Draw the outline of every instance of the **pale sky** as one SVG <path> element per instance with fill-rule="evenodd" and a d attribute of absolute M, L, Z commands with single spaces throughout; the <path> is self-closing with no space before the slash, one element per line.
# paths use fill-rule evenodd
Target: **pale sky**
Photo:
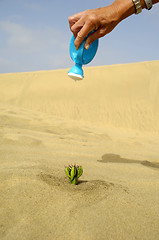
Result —
<path fill-rule="evenodd" d="M 69 29 L 68 21 L 68 17 L 78 12 L 108 5 L 114 1 L 98 0 L 57 0 L 13 0 L 0 0 L 0 73 L 23 72 L 57 69 L 70 68 L 74 65 L 69 55 L 69 44 L 72 34 Z M 131 16 L 122 22 L 109 34 L 99 40 L 99 47 L 96 55 L 92 62 L 86 66 L 92 66 L 118 64 L 144 61 L 159 60 L 159 4 L 155 4 L 151 11 L 145 10 L 140 14 Z"/>

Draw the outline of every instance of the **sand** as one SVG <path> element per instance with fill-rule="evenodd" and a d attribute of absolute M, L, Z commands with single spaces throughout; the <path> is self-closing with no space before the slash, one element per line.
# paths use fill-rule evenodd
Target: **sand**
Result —
<path fill-rule="evenodd" d="M 67 77 L 68 69 L 25 73 L 0 74 L 0 240 L 101 240 L 135 240 L 159 240 L 159 234 L 159 61 L 95 67 L 88 67 L 84 68 L 85 79 L 79 82 L 75 82 Z M 83 166 L 84 170 L 80 183 L 76 186 L 70 184 L 65 175 L 64 167 L 69 164 L 78 164 Z"/>

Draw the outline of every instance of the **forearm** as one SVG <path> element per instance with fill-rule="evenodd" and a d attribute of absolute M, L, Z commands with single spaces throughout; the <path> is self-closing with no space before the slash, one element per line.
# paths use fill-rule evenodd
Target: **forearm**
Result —
<path fill-rule="evenodd" d="M 152 0 L 152 3 L 155 4 L 159 2 L 159 0 Z"/>
<path fill-rule="evenodd" d="M 135 13 L 135 8 L 134 4 L 132 0 L 115 0 L 112 5 L 115 7 L 119 15 L 120 21 L 121 21 L 126 18 Z M 146 8 L 146 5 L 144 0 L 140 0 L 140 1 L 142 8 L 142 9 Z M 152 0 L 152 4 L 155 4 L 159 2 L 159 0 Z"/>

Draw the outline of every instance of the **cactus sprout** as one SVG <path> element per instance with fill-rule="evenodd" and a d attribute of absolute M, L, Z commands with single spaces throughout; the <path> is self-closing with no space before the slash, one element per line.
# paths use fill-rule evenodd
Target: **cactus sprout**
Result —
<path fill-rule="evenodd" d="M 65 171 L 67 176 L 68 176 L 69 179 L 72 184 L 77 185 L 78 183 L 78 178 L 82 175 L 83 171 L 83 170 L 82 166 L 70 165 L 67 167 L 65 167 Z"/>

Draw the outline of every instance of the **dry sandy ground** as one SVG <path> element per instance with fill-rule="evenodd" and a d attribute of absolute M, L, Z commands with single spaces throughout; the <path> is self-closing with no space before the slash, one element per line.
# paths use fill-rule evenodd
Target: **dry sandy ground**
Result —
<path fill-rule="evenodd" d="M 148 62 L 120 65 L 84 68 L 85 80 L 76 83 L 67 77 L 67 70 L 45 71 L 28 73 L 0 74 L 0 240 L 97 240 L 159 240 L 159 234 L 159 61 Z M 70 184 L 64 173 L 64 166 L 71 163 L 81 164 L 84 169 L 80 184 L 76 186 Z"/>

